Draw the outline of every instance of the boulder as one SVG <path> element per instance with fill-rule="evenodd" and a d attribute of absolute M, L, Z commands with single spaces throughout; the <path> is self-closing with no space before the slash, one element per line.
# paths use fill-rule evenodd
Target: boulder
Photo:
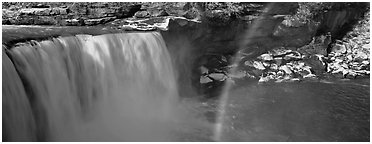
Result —
<path fill-rule="evenodd" d="M 210 77 L 214 79 L 214 80 L 223 81 L 228 77 L 224 74 L 222 73 L 212 73 L 208 75 Z"/>
<path fill-rule="evenodd" d="M 252 75 L 259 76 L 263 74 L 263 71 L 259 70 L 252 70 L 250 71 L 254 74 Z"/>
<path fill-rule="evenodd" d="M 345 46 L 346 45 L 340 44 L 335 44 L 332 48 L 331 52 L 335 53 L 339 53 L 343 54 L 347 52 L 347 50 Z"/>
<path fill-rule="evenodd" d="M 293 73 L 291 69 L 286 65 L 283 65 L 279 67 L 279 70 L 283 70 L 286 74 L 292 74 Z"/>
<path fill-rule="evenodd" d="M 362 61 L 368 59 L 369 57 L 367 54 L 361 51 L 357 51 L 354 56 L 354 60 L 357 61 Z"/>
<path fill-rule="evenodd" d="M 317 75 L 322 74 L 324 71 L 326 67 L 323 63 L 322 60 L 321 62 L 317 56 L 312 56 L 310 57 L 309 57 L 305 59 L 304 58 L 305 65 L 310 66 L 315 73 Z"/>
<path fill-rule="evenodd" d="M 297 52 L 292 52 L 290 53 L 285 55 L 284 58 L 285 60 L 290 61 L 294 60 L 298 60 L 302 59 L 301 54 Z"/>
<path fill-rule="evenodd" d="M 253 67 L 254 67 L 259 70 L 265 70 L 266 69 L 262 63 L 263 62 L 255 61 L 253 63 Z"/>
<path fill-rule="evenodd" d="M 263 54 L 258 57 L 258 58 L 265 61 L 272 61 L 273 60 L 273 56 L 269 54 Z"/>
<path fill-rule="evenodd" d="M 199 83 L 200 82 L 202 84 L 213 82 L 213 80 L 212 80 L 206 76 L 201 76 L 200 79 Z"/>
<path fill-rule="evenodd" d="M 237 71 L 233 74 L 228 74 L 228 77 L 233 78 L 239 78 L 237 79 L 242 78 L 247 76 L 247 73 L 245 71 L 239 70 Z"/>
<path fill-rule="evenodd" d="M 266 62 L 264 62 L 262 63 L 265 68 L 270 66 L 270 63 Z"/>
<path fill-rule="evenodd" d="M 268 81 L 273 80 L 275 79 L 275 75 L 269 74 L 266 76 L 261 76 L 259 80 L 258 79 L 258 83 L 270 82 Z"/>
<path fill-rule="evenodd" d="M 137 12 L 133 15 L 137 18 L 149 18 L 151 16 L 149 12 L 147 11 L 139 11 Z"/>
<path fill-rule="evenodd" d="M 285 47 L 279 47 L 281 48 L 276 48 L 270 51 L 274 57 L 283 56 L 288 53 L 292 52 L 292 50 L 288 49 L 283 48 Z"/>
<path fill-rule="evenodd" d="M 153 10 L 149 12 L 152 17 L 158 17 L 165 16 L 169 16 L 169 15 L 166 11 L 166 10 L 161 9 L 159 10 Z"/>
<path fill-rule="evenodd" d="M 281 65 L 283 60 L 283 58 L 281 57 L 276 57 L 278 58 L 274 58 L 274 60 L 276 64 L 277 65 Z"/>
<path fill-rule="evenodd" d="M 270 67 L 271 70 L 278 70 L 279 66 L 278 65 L 274 63 L 275 64 L 271 64 Z"/>
<path fill-rule="evenodd" d="M 260 77 L 259 81 L 258 82 L 258 83 L 262 83 L 267 82 L 271 79 L 269 76 L 263 77 L 264 76 Z"/>

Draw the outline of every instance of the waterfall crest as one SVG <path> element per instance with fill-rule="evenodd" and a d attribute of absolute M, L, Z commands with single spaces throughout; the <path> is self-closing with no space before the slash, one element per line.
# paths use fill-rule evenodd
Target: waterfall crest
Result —
<path fill-rule="evenodd" d="M 62 37 L 15 47 L 3 54 L 3 127 L 3 139 L 9 141 L 149 141 L 168 141 L 172 129 L 167 125 L 172 119 L 174 106 L 178 98 L 175 72 L 172 66 L 171 59 L 161 35 L 156 32 L 151 33 L 133 33 L 111 34 L 95 36 L 87 35 L 80 35 L 69 37 Z"/>

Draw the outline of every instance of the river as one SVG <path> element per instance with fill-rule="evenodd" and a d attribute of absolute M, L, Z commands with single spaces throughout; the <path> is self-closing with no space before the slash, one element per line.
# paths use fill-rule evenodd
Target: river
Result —
<path fill-rule="evenodd" d="M 370 106 L 369 79 L 360 79 L 356 80 L 342 80 L 309 82 L 287 83 L 255 84 L 248 84 L 235 89 L 230 92 L 226 111 L 225 120 L 223 124 L 222 141 L 255 141 L 260 142 L 283 141 L 314 141 L 312 142 L 329 141 L 333 142 L 340 141 L 369 141 L 370 129 Z M 216 121 L 216 117 L 218 110 L 216 105 L 219 98 L 203 101 L 195 112 L 200 112 L 200 122 L 194 122 L 201 124 L 198 130 L 194 130 L 192 134 L 185 132 L 189 137 L 182 139 L 186 141 L 212 141 L 213 129 L 213 125 Z M 201 122 L 203 120 L 209 122 Z"/>

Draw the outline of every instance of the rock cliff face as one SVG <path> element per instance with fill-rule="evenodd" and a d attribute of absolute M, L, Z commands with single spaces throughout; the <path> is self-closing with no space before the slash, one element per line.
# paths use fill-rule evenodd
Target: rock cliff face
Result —
<path fill-rule="evenodd" d="M 115 19 L 131 17 L 133 16 L 135 12 L 139 10 L 142 7 L 136 3 L 101 3 L 97 2 L 93 3 L 81 3 L 67 2 L 59 3 L 47 2 L 43 3 L 29 2 L 20 3 L 16 2 L 4 2 L 3 5 L 3 19 L 2 24 L 23 25 L 48 25 L 71 26 L 94 25 L 102 24 L 106 23 Z"/>
<path fill-rule="evenodd" d="M 333 74 L 338 65 L 355 65 L 362 68 L 356 62 L 367 63 L 366 54 L 369 58 L 369 40 L 361 46 L 366 52 L 360 53 L 356 45 L 357 40 L 342 40 L 347 33 L 352 30 L 357 23 L 369 9 L 369 3 L 238 3 L 230 2 L 220 3 L 216 2 L 200 3 L 186 2 L 170 3 L 132 3 L 3 3 L 3 24 L 16 25 L 48 25 L 71 26 L 94 26 L 118 32 L 127 31 L 160 31 L 174 60 L 174 64 L 178 71 L 182 89 L 186 93 L 190 92 L 194 85 L 201 92 L 209 87 L 214 88 L 222 85 L 225 80 L 237 78 L 252 78 L 263 82 L 273 80 L 278 81 L 309 78 L 328 72 Z M 242 67 L 238 74 L 227 74 L 228 70 L 235 66 Z M 238 64 L 233 64 L 233 58 L 238 52 L 241 57 Z M 343 62 L 335 62 L 346 57 L 352 53 L 351 60 Z M 369 37 L 366 33 L 363 38 L 366 42 Z M 55 35 L 45 34 L 46 37 Z M 356 34 L 347 34 L 351 37 Z"/>

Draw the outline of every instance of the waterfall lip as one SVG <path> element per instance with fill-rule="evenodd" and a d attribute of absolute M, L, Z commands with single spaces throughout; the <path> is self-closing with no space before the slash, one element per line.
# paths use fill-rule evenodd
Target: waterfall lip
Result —
<path fill-rule="evenodd" d="M 168 31 L 169 27 L 170 21 L 179 20 L 183 20 L 196 23 L 201 23 L 201 21 L 193 19 L 188 19 L 184 17 L 170 16 L 163 17 L 155 17 L 158 18 L 162 18 L 164 22 L 154 23 L 153 25 L 149 24 L 148 25 L 154 28 L 151 29 L 142 29 L 138 27 L 131 30 L 126 30 L 114 29 L 118 27 L 124 27 L 122 26 L 112 26 L 108 25 L 96 26 L 53 26 L 49 25 L 45 26 L 37 25 L 2 25 L 2 35 L 3 33 L 2 43 L 10 47 L 15 44 L 25 42 L 32 40 L 39 41 L 61 36 L 72 36 L 80 34 L 96 35 L 100 35 L 114 33 L 132 33 L 143 32 L 164 31 Z M 140 22 L 147 23 L 144 21 L 153 20 L 150 18 L 146 19 L 125 19 L 122 21 L 131 22 Z"/>
<path fill-rule="evenodd" d="M 32 41 L 40 42 L 41 41 L 50 40 L 54 38 L 67 37 L 79 35 L 89 35 L 94 36 L 110 34 L 127 33 L 142 33 L 155 32 L 153 31 L 126 31 L 111 29 L 104 29 L 108 27 L 101 27 L 97 26 L 91 27 L 84 27 L 52 26 L 37 26 L 31 25 L 33 26 L 23 25 L 3 25 L 2 28 L 3 28 L 2 35 L 3 33 L 2 44 L 7 46 L 7 49 L 11 49 L 19 45 L 28 44 Z M 42 31 L 45 33 L 40 34 L 40 31 Z"/>

